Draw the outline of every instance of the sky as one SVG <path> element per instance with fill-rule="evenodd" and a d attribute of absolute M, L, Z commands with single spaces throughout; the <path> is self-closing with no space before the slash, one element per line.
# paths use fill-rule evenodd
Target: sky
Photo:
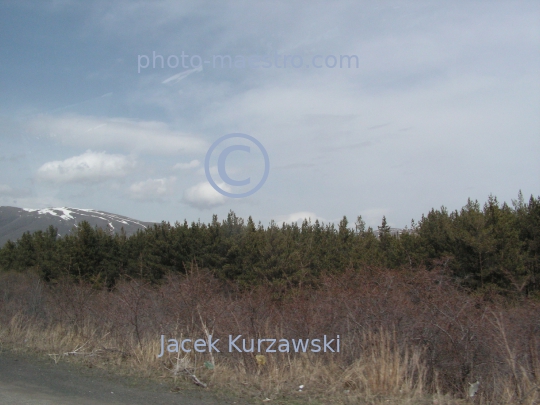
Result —
<path fill-rule="evenodd" d="M 265 225 L 302 219 L 338 222 L 345 214 L 352 224 L 360 214 L 369 226 L 379 226 L 384 215 L 392 227 L 405 227 L 433 208 L 461 209 L 470 198 L 483 204 L 491 194 L 509 203 L 522 191 L 525 197 L 540 195 L 540 1 L 256 1 L 208 1 L 0 0 L 0 204 L 25 208 L 68 207 L 97 209 L 146 221 L 211 221 L 213 213 L 222 221 L 230 211 Z M 244 134 L 250 136 L 222 138 L 229 134 Z"/>

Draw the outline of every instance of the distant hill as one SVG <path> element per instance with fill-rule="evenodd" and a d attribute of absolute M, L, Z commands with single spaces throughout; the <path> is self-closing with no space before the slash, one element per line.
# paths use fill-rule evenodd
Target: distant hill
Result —
<path fill-rule="evenodd" d="M 63 236 L 70 233 L 77 224 L 83 221 L 89 222 L 93 227 L 97 226 L 105 230 L 109 230 L 118 233 L 123 228 L 127 235 L 133 234 L 148 227 L 153 225 L 153 223 L 136 220 L 123 216 L 90 209 L 69 208 L 65 207 L 59 208 L 34 209 L 20 208 L 5 206 L 0 206 L 0 246 L 2 246 L 9 240 L 15 241 L 28 231 L 32 233 L 39 230 L 45 231 L 51 225 L 58 229 L 58 235 Z"/>
<path fill-rule="evenodd" d="M 391 236 L 398 236 L 405 232 L 406 232 L 406 230 L 401 228 L 390 228 L 389 231 Z M 373 232 L 377 238 L 378 236 L 379 238 L 380 231 L 377 229 L 376 228 Z"/>

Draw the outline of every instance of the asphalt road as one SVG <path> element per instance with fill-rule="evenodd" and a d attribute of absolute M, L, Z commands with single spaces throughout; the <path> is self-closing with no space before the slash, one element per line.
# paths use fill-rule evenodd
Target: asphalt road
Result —
<path fill-rule="evenodd" d="M 9 352 L 0 352 L 0 405 L 88 405 L 172 405 L 176 404 L 189 405 L 204 405 L 247 404 L 239 400 L 219 399 L 207 391 L 199 390 L 188 390 L 173 393 L 163 384 L 152 383 L 143 384 L 132 379 L 115 377 L 101 370 L 89 369 L 65 363 L 56 364 L 49 360 L 19 355 Z"/>

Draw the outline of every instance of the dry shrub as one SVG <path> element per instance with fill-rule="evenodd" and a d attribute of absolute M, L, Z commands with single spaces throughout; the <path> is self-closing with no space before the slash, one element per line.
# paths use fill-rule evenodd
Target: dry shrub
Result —
<path fill-rule="evenodd" d="M 56 361 L 77 357 L 92 366 L 113 367 L 153 378 L 166 377 L 174 384 L 197 379 L 217 388 L 245 392 L 260 398 L 271 397 L 321 398 L 324 403 L 424 403 L 452 404 L 465 399 L 469 383 L 480 380 L 480 389 L 474 400 L 484 404 L 534 404 L 539 402 L 540 370 L 540 304 L 529 300 L 509 305 L 496 297 L 472 295 L 460 290 L 442 271 L 410 270 L 395 271 L 375 268 L 351 269 L 342 274 L 322 277 L 320 289 L 300 288 L 283 292 L 261 286 L 245 292 L 233 284 L 221 283 L 207 270 L 192 267 L 185 275 L 169 274 L 160 285 L 153 286 L 140 280 L 128 279 L 119 282 L 112 291 L 96 289 L 87 284 L 64 280 L 48 286 L 31 274 L 0 273 L 0 341 L 14 348 L 35 350 L 48 354 Z M 265 338 L 308 339 L 340 335 L 342 345 L 340 353 L 266 353 L 266 365 L 258 365 L 254 353 L 226 352 L 228 336 L 239 334 L 248 339 Z M 221 340 L 222 353 L 168 353 L 157 359 L 162 333 L 169 338 L 205 338 L 210 335 Z"/>

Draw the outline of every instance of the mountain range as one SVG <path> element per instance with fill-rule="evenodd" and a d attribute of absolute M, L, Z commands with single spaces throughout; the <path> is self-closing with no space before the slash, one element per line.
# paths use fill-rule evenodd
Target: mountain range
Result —
<path fill-rule="evenodd" d="M 0 246 L 2 246 L 9 240 L 16 241 L 26 232 L 32 233 L 39 230 L 45 231 L 51 225 L 58 229 L 58 235 L 63 236 L 72 232 L 73 228 L 83 221 L 87 221 L 93 227 L 97 227 L 114 232 L 119 233 L 122 228 L 128 236 L 153 225 L 153 223 L 140 221 L 119 215 L 90 209 L 71 208 L 65 207 L 57 208 L 35 209 L 21 208 L 5 206 L 0 206 Z"/>

